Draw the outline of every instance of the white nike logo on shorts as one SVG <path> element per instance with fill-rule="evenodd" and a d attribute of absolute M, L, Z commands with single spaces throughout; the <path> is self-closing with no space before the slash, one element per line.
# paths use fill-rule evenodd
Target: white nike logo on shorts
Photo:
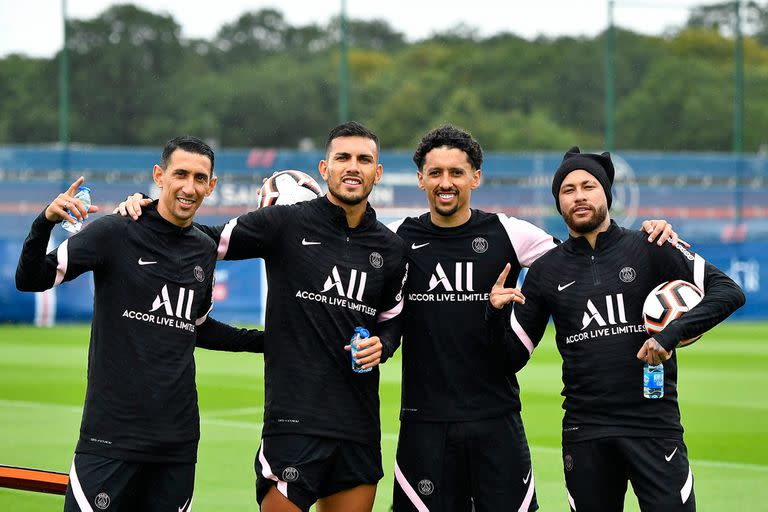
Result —
<path fill-rule="evenodd" d="M 139 258 L 138 263 L 140 265 L 148 265 L 155 264 L 158 262 L 156 261 L 145 261 L 141 258 Z"/>
<path fill-rule="evenodd" d="M 424 247 L 430 244 L 429 243 L 428 241 L 427 243 L 419 244 L 418 245 L 414 243 L 412 244 L 411 249 L 414 250 Z"/>
<path fill-rule="evenodd" d="M 675 447 L 675 448 L 671 454 L 669 456 L 665 455 L 665 458 L 667 462 L 671 461 L 671 460 L 675 454 L 677 450 L 677 447 Z"/>
<path fill-rule="evenodd" d="M 564 285 L 558 285 L 558 291 L 562 291 L 567 288 L 574 284 L 577 281 L 573 281 Z"/>
<path fill-rule="evenodd" d="M 311 245 L 319 245 L 322 243 L 318 241 L 307 241 L 304 237 L 302 240 L 302 245 L 306 246 Z"/>

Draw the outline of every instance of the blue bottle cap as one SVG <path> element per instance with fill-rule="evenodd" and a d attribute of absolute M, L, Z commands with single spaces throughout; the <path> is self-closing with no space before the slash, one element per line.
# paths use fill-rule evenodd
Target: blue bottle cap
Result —
<path fill-rule="evenodd" d="M 361 338 L 368 338 L 370 335 L 369 331 L 365 328 L 361 327 L 356 327 L 354 330 L 355 333 L 359 333 Z"/>
<path fill-rule="evenodd" d="M 78 191 L 82 191 L 84 190 L 88 192 L 90 195 L 91 189 L 83 185 L 82 185 L 78 187 Z"/>

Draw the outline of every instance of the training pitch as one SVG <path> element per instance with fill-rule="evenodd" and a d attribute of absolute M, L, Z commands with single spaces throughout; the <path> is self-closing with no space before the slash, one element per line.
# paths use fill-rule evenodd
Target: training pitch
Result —
<path fill-rule="evenodd" d="M 740 323 L 731 321 L 714 329 L 695 344 L 679 352 L 679 395 L 686 442 L 692 463 L 698 509 L 704 511 L 745 510 L 768 510 L 768 323 Z M 68 472 L 78 432 L 84 395 L 89 326 L 38 328 L 26 326 L 0 326 L 0 464 Z M 194 512 L 255 511 L 253 459 L 260 441 L 263 398 L 263 360 L 260 355 L 217 353 L 201 350 L 196 352 L 198 389 L 201 413 L 201 435 L 194 501 Z M 538 500 L 542 511 L 568 510 L 560 454 L 561 389 L 559 356 L 549 329 L 528 366 L 519 375 L 522 391 L 523 415 L 532 454 Z M 400 362 L 399 355 L 382 366 L 382 446 L 385 476 L 379 486 L 375 510 L 383 512 L 390 509 L 393 480 L 392 472 L 398 426 L 400 387 Z M 64 502 L 61 496 L 0 488 L 0 510 L 17 512 L 60 510 Z M 630 489 L 625 510 L 638 511 L 636 501 Z"/>

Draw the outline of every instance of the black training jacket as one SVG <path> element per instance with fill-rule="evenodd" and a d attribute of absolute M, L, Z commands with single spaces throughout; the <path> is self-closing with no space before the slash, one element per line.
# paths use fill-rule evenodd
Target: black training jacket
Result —
<path fill-rule="evenodd" d="M 264 436 L 290 433 L 345 439 L 378 446 L 380 439 L 378 383 L 380 370 L 376 367 L 370 373 L 353 373 L 349 353 L 344 350 L 356 326 L 362 326 L 381 338 L 384 345 L 384 359 L 392 354 L 396 342 L 392 330 L 403 303 L 402 290 L 406 269 L 404 244 L 398 237 L 377 220 L 373 209 L 369 206 L 360 225 L 349 229 L 344 210 L 322 197 L 314 200 L 287 206 L 269 206 L 233 219 L 224 226 L 214 228 L 202 227 L 217 242 L 220 259 L 235 260 L 260 257 L 264 259 L 268 286 L 264 339 L 265 389 Z"/>
<path fill-rule="evenodd" d="M 520 411 L 519 387 L 515 374 L 507 372 L 499 357 L 489 349 L 489 336 L 485 320 L 485 311 L 491 289 L 506 264 L 512 264 L 506 283 L 514 288 L 520 271 L 556 245 L 553 237 L 531 223 L 504 215 L 472 210 L 470 220 L 461 226 L 446 228 L 433 225 L 428 212 L 417 218 L 408 218 L 388 225 L 407 242 L 409 267 L 403 320 L 403 369 L 401 421 L 463 421 L 497 417 L 514 410 Z"/>
<path fill-rule="evenodd" d="M 17 287 L 23 291 L 41 291 L 73 279 L 85 272 L 92 271 L 95 285 L 92 326 L 88 358 L 86 397 L 77 452 L 136 462 L 195 462 L 199 432 L 199 421 L 193 352 L 199 335 L 198 346 L 231 351 L 261 351 L 261 334 L 255 331 L 237 330 L 207 317 L 211 308 L 216 246 L 206 235 L 194 227 L 180 228 L 162 219 L 154 204 L 136 221 L 116 215 L 105 216 L 86 224 L 81 232 L 72 236 L 47 255 L 45 251 L 54 224 L 41 215 L 36 218 L 23 247 L 16 273 Z M 83 297 L 67 297 L 66 300 L 83 300 Z"/>
<path fill-rule="evenodd" d="M 665 364 L 664 398 L 659 399 L 643 398 L 643 363 L 635 356 L 649 336 L 645 330 L 642 314 L 644 300 L 651 290 L 664 281 L 680 279 L 693 283 L 706 293 L 701 302 L 654 337 L 667 350 L 673 349 L 679 341 L 700 335 L 723 320 L 744 303 L 744 296 L 740 288 L 720 270 L 680 245 L 648 243 L 646 233 L 624 229 L 612 222 L 608 230 L 598 235 L 594 251 L 584 237 L 571 238 L 536 261 L 527 274 L 522 291 L 526 299 L 525 304 L 499 310 L 489 307 L 487 312 L 497 345 L 514 371 L 524 365 L 539 342 L 551 314 L 556 331 L 555 339 L 563 361 L 562 370 L 564 403 L 563 441 L 576 441 L 615 436 L 682 438 L 682 429 L 677 399 L 677 349 Z"/>

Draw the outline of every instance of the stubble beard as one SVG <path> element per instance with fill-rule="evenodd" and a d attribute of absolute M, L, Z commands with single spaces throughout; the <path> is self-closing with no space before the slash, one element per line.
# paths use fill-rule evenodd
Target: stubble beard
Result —
<path fill-rule="evenodd" d="M 569 212 L 564 215 L 564 219 L 567 225 L 572 231 L 583 235 L 591 232 L 595 230 L 600 226 L 601 226 L 607 217 L 608 211 L 606 205 L 602 205 L 594 210 L 594 215 L 589 219 L 585 221 L 577 223 L 574 219 L 574 215 Z"/>

